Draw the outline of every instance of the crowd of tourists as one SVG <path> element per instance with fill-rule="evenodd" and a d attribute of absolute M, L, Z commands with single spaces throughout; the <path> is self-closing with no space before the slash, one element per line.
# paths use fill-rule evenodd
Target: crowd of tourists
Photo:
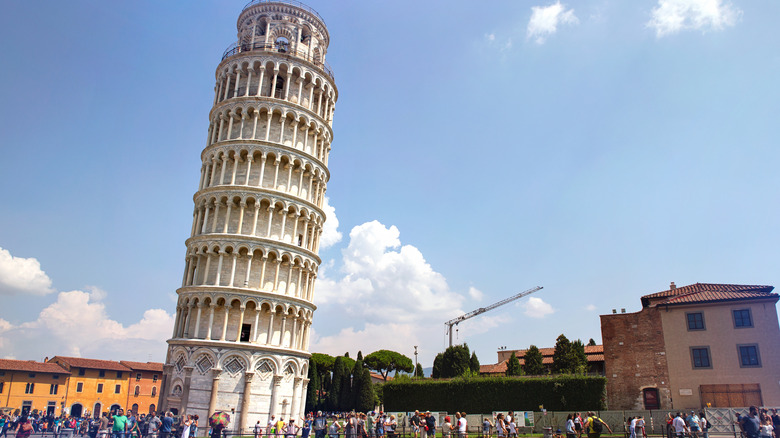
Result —
<path fill-rule="evenodd" d="M 520 430 L 525 425 L 522 417 L 519 426 L 513 412 L 495 414 L 493 418 L 485 417 L 476 428 L 480 432 L 470 435 L 466 412 L 457 412 L 452 416 L 446 415 L 440 425 L 436 414 L 416 411 L 399 430 L 399 420 L 395 415 L 382 412 L 352 413 L 324 413 L 319 411 L 297 419 L 272 416 L 265 425 L 258 421 L 248 433 L 256 438 L 309 438 L 313 433 L 313 438 L 396 438 L 400 434 L 410 438 L 477 438 L 517 438 Z M 120 409 L 97 417 L 59 416 L 23 413 L 14 415 L 0 415 L 0 438 L 7 438 L 10 433 L 17 438 L 29 438 L 33 433 L 43 438 L 72 438 L 76 436 L 94 438 L 197 438 L 199 434 L 213 438 L 225 438 L 226 428 L 222 425 L 201 429 L 198 415 L 184 415 L 176 419 L 171 412 L 159 416 L 154 412 L 137 416 L 131 410 L 126 414 Z M 777 412 L 751 406 L 748 415 L 739 416 L 735 424 L 743 438 L 780 438 L 780 416 Z M 703 412 L 690 411 L 687 415 L 683 412 L 669 413 L 667 419 L 667 438 L 709 438 L 710 423 Z M 565 438 L 599 438 L 602 433 L 614 433 L 609 425 L 592 411 L 585 416 L 578 412 L 568 414 L 565 427 Z M 648 438 L 644 416 L 636 416 L 627 419 L 628 438 Z M 554 438 L 563 438 L 560 428 Z"/>

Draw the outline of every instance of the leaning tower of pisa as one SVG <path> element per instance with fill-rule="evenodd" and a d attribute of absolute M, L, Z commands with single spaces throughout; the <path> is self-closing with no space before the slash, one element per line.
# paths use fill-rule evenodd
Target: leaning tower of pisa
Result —
<path fill-rule="evenodd" d="M 217 410 L 232 413 L 231 429 L 245 428 L 272 415 L 286 419 L 303 414 L 307 384 L 309 334 L 315 306 L 312 301 L 319 263 L 318 248 L 325 216 L 322 208 L 329 172 L 327 167 L 332 135 L 332 121 L 337 92 L 331 70 L 325 60 L 330 37 L 323 19 L 315 10 L 291 0 L 252 0 L 240 13 L 237 24 L 238 40 L 225 51 L 216 70 L 215 92 L 205 149 L 201 152 L 200 182 L 195 196 L 191 235 L 186 241 L 186 263 L 178 300 L 174 330 L 167 353 L 160 407 L 179 413 L 198 414 L 202 419 Z"/>

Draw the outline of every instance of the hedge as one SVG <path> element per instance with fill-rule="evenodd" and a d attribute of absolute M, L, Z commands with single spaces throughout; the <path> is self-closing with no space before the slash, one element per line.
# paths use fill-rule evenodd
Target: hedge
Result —
<path fill-rule="evenodd" d="M 504 410 L 535 411 L 542 404 L 546 410 L 559 411 L 571 411 L 602 410 L 606 408 L 605 396 L 606 378 L 585 376 L 564 375 L 547 377 L 507 377 L 459 378 L 448 380 L 439 380 L 429 379 L 386 383 L 382 389 L 385 410 L 391 412 L 407 412 L 415 410 L 426 410 L 442 412 L 465 411 L 471 413 L 487 413 Z"/>

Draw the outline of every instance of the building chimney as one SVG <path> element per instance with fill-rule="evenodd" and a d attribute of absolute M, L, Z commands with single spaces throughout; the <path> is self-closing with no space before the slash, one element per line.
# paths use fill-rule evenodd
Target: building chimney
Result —
<path fill-rule="evenodd" d="M 674 282 L 672 281 L 670 285 L 670 290 L 675 290 L 676 288 L 676 286 Z"/>

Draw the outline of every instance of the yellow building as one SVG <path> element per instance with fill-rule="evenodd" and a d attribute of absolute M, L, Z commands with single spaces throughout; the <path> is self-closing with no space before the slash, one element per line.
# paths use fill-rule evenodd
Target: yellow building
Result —
<path fill-rule="evenodd" d="M 59 415 L 64 404 L 67 384 L 69 373 L 66 369 L 55 363 L 45 363 L 30 361 L 0 359 L 0 404 L 5 407 L 13 409 L 20 409 L 27 412 L 35 410 L 55 415 Z"/>
<path fill-rule="evenodd" d="M 121 361 L 119 362 L 130 370 L 127 400 L 125 405 L 130 409 L 137 414 L 142 413 L 146 414 L 157 410 L 160 389 L 163 371 L 163 363 L 148 362 L 146 363 L 141 362 Z"/>
<path fill-rule="evenodd" d="M 117 361 L 113 361 L 56 356 L 50 359 L 47 363 L 58 364 L 70 373 L 65 393 L 65 412 L 71 415 L 78 416 L 110 411 L 118 408 L 127 409 L 128 395 L 128 381 L 131 370 Z"/>

